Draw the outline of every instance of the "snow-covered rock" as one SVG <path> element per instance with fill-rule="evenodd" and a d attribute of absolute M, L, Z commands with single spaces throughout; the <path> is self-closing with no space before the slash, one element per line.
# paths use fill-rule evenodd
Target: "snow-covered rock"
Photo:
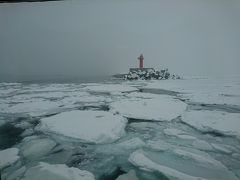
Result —
<path fill-rule="evenodd" d="M 240 123 L 239 118 L 240 120 L 240 114 L 238 113 L 229 113 L 217 111 L 188 111 L 187 113 L 186 111 L 182 117 L 182 121 L 199 130 L 205 132 L 210 132 L 212 131 L 221 133 L 227 135 L 240 137 Z"/>
<path fill-rule="evenodd" d="M 40 162 L 37 166 L 29 168 L 24 175 L 25 176 L 21 179 L 24 180 L 37 180 L 41 179 L 48 180 L 94 180 L 95 178 L 93 174 L 87 171 L 72 167 L 68 167 L 64 164 L 47 164 L 49 163 Z"/>
<path fill-rule="evenodd" d="M 8 148 L 10 149 L 1 150 L 0 153 L 0 169 L 4 168 L 11 165 L 12 164 L 17 161 L 20 157 L 18 156 L 19 150 L 16 148 Z"/>
<path fill-rule="evenodd" d="M 155 98 L 147 99 L 132 98 L 124 99 L 114 102 L 111 105 L 111 111 L 115 113 L 119 113 L 126 117 L 131 118 L 145 120 L 165 121 L 169 121 L 179 116 L 183 113 L 186 108 L 186 104 L 178 100 L 173 98 L 170 96 L 160 95 L 156 95 Z"/>
<path fill-rule="evenodd" d="M 71 112 L 66 112 L 58 114 L 57 115 L 41 119 L 41 122 L 37 129 L 44 131 L 63 135 L 68 137 L 73 138 L 79 139 L 83 141 L 98 143 L 105 143 L 112 142 L 120 138 L 125 132 L 125 126 L 127 122 L 126 119 L 118 115 L 114 115 L 111 113 L 103 111 L 69 111 Z"/>

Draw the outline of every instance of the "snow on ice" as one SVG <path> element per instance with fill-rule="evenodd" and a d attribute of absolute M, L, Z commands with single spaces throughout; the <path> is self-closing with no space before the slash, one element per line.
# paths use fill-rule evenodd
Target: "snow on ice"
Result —
<path fill-rule="evenodd" d="M 75 110 L 77 111 L 73 111 L 61 113 L 54 116 L 49 117 L 41 119 L 41 122 L 37 129 L 47 132 L 50 132 L 63 135 L 72 138 L 74 138 L 89 142 L 98 143 L 105 143 L 112 142 L 120 138 L 125 132 L 126 119 L 118 115 L 114 115 L 111 113 L 103 111 L 80 111 Z"/>

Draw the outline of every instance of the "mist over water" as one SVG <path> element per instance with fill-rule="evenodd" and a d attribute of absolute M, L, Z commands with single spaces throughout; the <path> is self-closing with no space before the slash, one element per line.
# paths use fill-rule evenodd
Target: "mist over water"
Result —
<path fill-rule="evenodd" d="M 141 52 L 145 55 L 145 67 L 168 68 L 172 72 L 182 75 L 204 75 L 209 76 L 239 74 L 240 60 L 240 1 L 234 0 L 192 1 L 188 0 L 178 1 L 155 0 L 151 1 L 137 0 L 112 1 L 108 0 L 95 1 L 78 0 L 80 1 L 70 1 L 35 3 L 0 4 L 0 81 L 22 81 L 30 79 L 34 80 L 43 79 L 75 78 L 103 76 L 126 72 L 128 68 L 137 66 L 137 57 Z"/>

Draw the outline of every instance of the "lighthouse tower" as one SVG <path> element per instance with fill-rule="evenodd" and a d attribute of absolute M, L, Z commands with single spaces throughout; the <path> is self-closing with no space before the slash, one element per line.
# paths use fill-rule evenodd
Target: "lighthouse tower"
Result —
<path fill-rule="evenodd" d="M 139 62 L 139 68 L 142 69 L 143 67 L 143 62 L 144 58 L 142 53 L 138 58 Z"/>
<path fill-rule="evenodd" d="M 145 68 L 144 65 L 144 61 L 143 63 L 144 59 L 143 54 L 140 54 L 139 58 L 138 56 L 139 63 L 139 67 L 137 68 L 131 68 L 130 67 L 129 72 L 133 73 L 146 71 L 144 72 L 153 71 L 154 71 L 154 68 Z"/>

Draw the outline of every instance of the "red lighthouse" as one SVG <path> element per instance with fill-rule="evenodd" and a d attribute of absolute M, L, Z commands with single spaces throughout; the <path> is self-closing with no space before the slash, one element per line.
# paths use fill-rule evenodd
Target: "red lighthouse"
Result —
<path fill-rule="evenodd" d="M 143 62 L 144 58 L 142 53 L 138 58 L 139 62 L 139 68 L 143 68 Z"/>

